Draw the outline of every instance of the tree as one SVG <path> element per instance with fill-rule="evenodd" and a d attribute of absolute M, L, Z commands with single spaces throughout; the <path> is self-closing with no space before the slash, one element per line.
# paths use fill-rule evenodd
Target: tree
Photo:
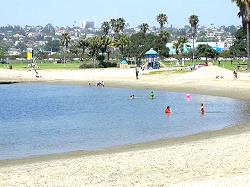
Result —
<path fill-rule="evenodd" d="M 71 39 L 69 33 L 66 32 L 62 34 L 61 37 L 61 43 L 63 47 L 64 51 L 64 66 L 66 62 L 66 53 L 68 49 L 69 44 Z"/>
<path fill-rule="evenodd" d="M 166 14 L 160 13 L 162 14 L 159 14 L 156 18 L 157 21 L 160 25 L 160 29 L 162 30 L 165 24 L 166 23 L 167 23 L 168 16 L 167 18 Z"/>
<path fill-rule="evenodd" d="M 4 59 L 5 54 L 3 50 L 0 48 L 0 58 L 1 60 Z"/>
<path fill-rule="evenodd" d="M 166 44 L 168 41 L 170 37 L 170 33 L 169 32 L 165 30 L 161 30 L 158 36 L 155 44 L 155 48 L 158 52 L 160 57 L 166 57 L 168 56 L 167 51 Z"/>
<path fill-rule="evenodd" d="M 82 62 L 84 61 L 84 57 L 85 53 L 86 50 L 89 45 L 88 41 L 85 39 L 80 39 L 78 42 L 77 47 L 80 49 L 81 53 L 81 58 L 80 58 Z"/>
<path fill-rule="evenodd" d="M 47 51 L 58 52 L 60 49 L 60 41 L 58 40 L 49 40 L 44 47 L 44 50 Z"/>
<path fill-rule="evenodd" d="M 87 39 L 88 45 L 89 54 L 92 58 L 94 65 L 99 54 L 99 50 L 101 46 L 101 38 L 99 37 L 95 37 Z"/>
<path fill-rule="evenodd" d="M 125 26 L 126 22 L 125 19 L 121 18 L 118 18 L 117 21 L 117 25 L 119 29 L 120 30 L 118 31 L 123 33 Z"/>
<path fill-rule="evenodd" d="M 151 48 L 156 48 L 156 44 L 157 42 L 158 36 L 151 34 L 145 34 L 141 32 L 139 32 L 135 34 L 132 34 L 130 38 L 130 42 L 127 48 L 124 50 L 125 56 L 132 58 L 135 58 L 137 64 L 140 65 L 141 63 L 141 59 L 145 57 L 145 53 Z"/>
<path fill-rule="evenodd" d="M 124 51 L 128 46 L 130 42 L 130 38 L 129 37 L 125 35 L 121 35 L 118 39 L 116 39 L 114 43 L 115 47 L 119 48 L 119 50 L 122 56 L 123 59 L 125 57 L 124 53 L 125 55 Z"/>
<path fill-rule="evenodd" d="M 101 30 L 102 30 L 105 36 L 107 36 L 109 32 L 110 28 L 110 26 L 109 22 L 105 21 L 106 22 L 103 22 L 101 26 Z"/>
<path fill-rule="evenodd" d="M 120 18 L 116 19 L 111 19 L 110 23 L 111 27 L 115 34 L 115 38 L 119 38 L 118 37 L 121 31 L 122 32 L 123 32 L 125 27 L 126 22 L 123 18 Z"/>
<path fill-rule="evenodd" d="M 112 39 L 110 37 L 104 36 L 102 37 L 101 38 L 101 45 L 100 49 L 103 56 L 104 56 L 104 53 L 107 53 L 107 61 L 109 61 L 109 56 L 111 51 L 112 43 Z"/>
<path fill-rule="evenodd" d="M 140 30 L 145 34 L 146 34 L 146 33 L 149 29 L 149 25 L 146 23 L 141 23 L 143 24 L 139 25 Z"/>
<path fill-rule="evenodd" d="M 194 65 L 194 41 L 197 29 L 197 25 L 199 21 L 198 16 L 196 15 L 191 15 L 189 18 L 189 22 L 191 26 L 192 36 L 193 45 L 192 50 L 192 55 L 193 53 L 192 57 L 192 61 Z"/>
<path fill-rule="evenodd" d="M 215 58 L 217 54 L 217 52 L 210 46 L 206 44 L 200 44 L 199 46 L 198 44 L 197 51 L 198 55 L 199 53 L 199 57 L 204 57 L 206 58 L 206 62 L 207 64 L 207 59 L 210 58 Z"/>
<path fill-rule="evenodd" d="M 179 37 L 177 41 L 175 42 L 174 42 L 173 46 L 176 51 L 176 55 L 177 55 L 179 60 L 182 58 L 178 55 L 181 54 L 184 52 L 185 45 L 186 47 L 190 47 L 191 46 L 185 44 L 189 41 L 188 40 L 186 37 Z"/>
<path fill-rule="evenodd" d="M 236 33 L 235 35 L 236 39 L 234 42 L 234 43 L 230 48 L 230 52 L 233 56 L 238 57 L 246 57 L 247 55 L 247 45 L 246 41 L 247 35 L 246 30 L 241 27 Z"/>
<path fill-rule="evenodd" d="M 240 12 L 239 11 L 238 16 L 242 17 L 242 23 L 244 28 L 246 29 L 247 33 L 247 46 L 248 62 L 248 71 L 250 71 L 250 0 L 232 0 L 232 2 L 235 2 L 239 8 Z"/>

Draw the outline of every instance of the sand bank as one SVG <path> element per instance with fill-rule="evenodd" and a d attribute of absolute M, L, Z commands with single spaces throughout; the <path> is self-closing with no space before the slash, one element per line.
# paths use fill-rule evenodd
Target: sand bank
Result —
<path fill-rule="evenodd" d="M 250 137 L 249 124 L 246 125 L 234 127 L 220 131 L 202 133 L 198 135 L 176 139 L 156 141 L 151 143 L 126 146 L 103 151 L 86 154 L 82 152 L 69 153 L 15 161 L 10 161 L 0 162 L 0 186 L 134 186 L 248 186 L 250 182 Z M 234 81 L 232 72 L 216 67 L 206 67 L 195 72 L 184 74 L 170 74 L 166 73 L 155 75 L 139 74 L 139 80 L 135 80 L 135 70 L 131 69 L 125 70 L 116 69 L 92 70 L 64 71 L 38 71 L 42 77 L 36 78 L 34 72 L 17 71 L 9 70 L 0 70 L 0 79 L 6 81 L 43 82 L 66 82 L 76 84 L 87 85 L 88 82 L 95 83 L 99 81 L 105 81 L 105 86 L 134 87 L 132 88 L 155 89 L 173 91 L 186 91 L 192 93 L 198 93 L 231 97 L 250 101 L 250 74 L 246 73 L 238 73 L 239 78 Z M 216 79 L 216 75 L 223 76 L 223 79 Z"/>

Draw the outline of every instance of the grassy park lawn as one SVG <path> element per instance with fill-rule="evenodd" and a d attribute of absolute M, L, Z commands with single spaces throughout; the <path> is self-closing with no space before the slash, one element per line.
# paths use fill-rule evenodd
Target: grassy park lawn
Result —
<path fill-rule="evenodd" d="M 79 69 L 80 63 L 72 62 L 74 63 L 65 63 L 67 64 L 62 63 L 58 64 L 52 63 L 45 62 L 47 63 L 37 63 L 38 69 L 42 70 L 57 69 L 62 69 L 75 70 Z M 10 64 L 8 64 L 12 66 L 12 69 L 20 70 L 24 70 L 27 69 L 28 65 L 28 63 L 26 62 L 21 62 L 23 63 L 18 62 L 18 63 L 14 61 L 15 62 L 10 62 Z M 0 68 L 8 68 L 8 65 L 4 64 L 0 64 Z"/>
<path fill-rule="evenodd" d="M 42 70 L 57 69 L 77 70 L 81 64 L 82 63 L 76 62 L 69 62 L 65 64 L 63 63 L 58 63 L 58 64 L 51 62 L 38 62 L 37 65 L 38 65 L 38 69 Z M 230 61 L 224 61 L 220 62 L 220 64 L 217 62 L 213 63 L 213 64 L 226 69 L 233 70 L 235 69 L 239 71 L 244 71 L 244 69 L 247 69 L 247 63 L 242 61 L 238 61 L 234 60 L 232 64 L 231 63 Z M 10 61 L 10 63 L 9 65 L 4 64 L 0 64 L 0 68 L 8 68 L 10 64 L 13 70 L 14 69 L 19 70 L 23 70 L 27 69 L 28 65 L 28 62 L 26 61 L 21 61 L 23 62 L 17 61 Z M 163 62 L 163 64 L 167 67 L 175 67 L 176 63 L 174 62 Z M 153 71 L 155 72 L 150 72 L 150 74 L 162 74 L 166 71 Z M 193 64 L 191 61 L 185 61 L 185 66 L 192 66 Z M 176 71 L 172 71 L 172 73 L 183 73 L 187 71 L 182 70 L 174 70 Z M 206 63 L 203 61 L 195 61 L 194 64 L 204 64 Z M 92 61 L 90 61 L 86 63 L 92 63 Z"/>

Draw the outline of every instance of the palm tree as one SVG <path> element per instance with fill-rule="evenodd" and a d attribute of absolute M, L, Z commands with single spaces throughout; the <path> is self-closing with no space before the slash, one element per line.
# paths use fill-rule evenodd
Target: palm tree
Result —
<path fill-rule="evenodd" d="M 117 24 L 117 20 L 115 19 L 111 19 L 110 23 L 113 33 L 113 40 L 115 37 L 116 39 L 119 33 L 119 28 Z"/>
<path fill-rule="evenodd" d="M 149 25 L 146 23 L 141 23 L 143 24 L 139 25 L 140 30 L 145 34 L 146 34 L 146 33 L 149 29 Z"/>
<path fill-rule="evenodd" d="M 160 13 L 162 14 L 159 14 L 156 18 L 157 21 L 160 25 L 160 29 L 162 30 L 165 24 L 166 23 L 167 23 L 168 16 L 167 18 L 166 14 Z"/>
<path fill-rule="evenodd" d="M 71 39 L 69 33 L 66 32 L 62 34 L 61 37 L 61 43 L 64 48 L 64 66 L 66 62 L 66 56 L 65 58 L 66 52 L 68 49 L 69 44 Z"/>
<path fill-rule="evenodd" d="M 87 40 L 88 44 L 89 53 L 92 58 L 93 62 L 94 64 L 99 53 L 99 49 L 101 48 L 101 38 L 99 37 L 92 37 L 94 38 L 90 38 Z"/>
<path fill-rule="evenodd" d="M 121 35 L 118 39 L 116 39 L 114 43 L 115 47 L 119 48 L 120 51 L 122 55 L 122 58 L 124 58 L 124 51 L 128 46 L 130 42 L 130 38 L 129 37 L 125 35 Z"/>
<path fill-rule="evenodd" d="M 84 55 L 86 50 L 88 46 L 88 41 L 85 39 L 80 39 L 78 42 L 78 43 L 77 47 L 81 49 L 81 60 L 83 63 L 84 57 Z"/>
<path fill-rule="evenodd" d="M 108 37 L 105 36 L 101 37 L 101 45 L 100 49 L 103 56 L 105 52 L 106 54 L 107 52 L 107 61 L 109 61 L 109 57 L 111 50 L 112 45 L 112 41 L 111 37 Z"/>
<path fill-rule="evenodd" d="M 250 0 L 232 0 L 232 2 L 235 2 L 239 8 L 240 12 L 239 11 L 238 16 L 242 17 L 242 22 L 243 26 L 247 31 L 247 44 L 248 60 L 248 71 L 250 71 Z"/>
<path fill-rule="evenodd" d="M 184 51 L 184 49 L 185 45 L 186 47 L 190 47 L 191 46 L 185 44 L 189 41 L 188 40 L 186 37 L 179 37 L 177 41 L 175 42 L 174 42 L 173 46 L 176 51 L 176 54 L 178 57 L 179 62 L 181 58 L 179 55 L 180 53 L 181 55 Z"/>
<path fill-rule="evenodd" d="M 101 30 L 102 30 L 105 36 L 107 36 L 109 32 L 110 28 L 110 26 L 109 22 L 105 21 L 106 22 L 103 22 L 101 26 Z"/>
<path fill-rule="evenodd" d="M 119 18 L 115 21 L 117 22 L 118 29 L 119 27 L 119 32 L 122 32 L 123 33 L 126 23 L 125 19 L 121 18 Z"/>
<path fill-rule="evenodd" d="M 191 24 L 192 32 L 193 47 L 192 50 L 192 60 L 194 66 L 194 40 L 196 33 L 197 27 L 197 23 L 198 25 L 199 20 L 197 15 L 191 15 L 189 18 L 189 23 Z"/>

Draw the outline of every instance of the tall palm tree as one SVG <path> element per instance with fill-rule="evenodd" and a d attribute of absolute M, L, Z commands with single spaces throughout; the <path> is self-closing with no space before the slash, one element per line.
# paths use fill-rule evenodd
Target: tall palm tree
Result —
<path fill-rule="evenodd" d="M 119 37 L 117 36 L 121 33 L 119 32 L 123 32 L 125 27 L 126 23 L 125 19 L 121 18 L 116 18 L 118 19 L 111 19 L 110 23 L 111 27 L 114 32 L 116 36 L 114 37 Z"/>
<path fill-rule="evenodd" d="M 106 22 L 103 22 L 101 26 L 101 30 L 102 30 L 105 36 L 107 36 L 109 32 L 110 28 L 110 26 L 109 22 L 105 21 Z"/>
<path fill-rule="evenodd" d="M 232 2 L 235 2 L 239 8 L 240 12 L 239 11 L 238 16 L 242 17 L 242 22 L 243 26 L 247 31 L 247 44 L 248 60 L 248 71 L 250 71 L 250 0 L 232 0 Z"/>
<path fill-rule="evenodd" d="M 140 30 L 145 34 L 146 34 L 146 33 L 149 29 L 149 25 L 146 23 L 141 23 L 143 24 L 139 25 Z"/>
<path fill-rule="evenodd" d="M 78 43 L 77 47 L 80 48 L 81 52 L 81 60 L 83 63 L 84 59 L 85 52 L 88 46 L 88 41 L 85 39 L 80 39 L 78 42 Z"/>
<path fill-rule="evenodd" d="M 64 66 L 66 62 L 66 53 L 68 49 L 69 44 L 71 39 L 69 33 L 66 32 L 62 34 L 61 37 L 61 43 L 64 48 Z"/>
<path fill-rule="evenodd" d="M 126 23 L 125 19 L 121 18 L 119 18 L 115 21 L 117 22 L 118 29 L 119 27 L 119 32 L 122 32 L 123 33 Z"/>
<path fill-rule="evenodd" d="M 199 21 L 198 16 L 196 15 L 191 15 L 189 18 L 189 22 L 191 26 L 192 32 L 192 40 L 193 44 L 192 49 L 192 62 L 194 66 L 194 41 L 197 29 L 197 25 Z"/>
<path fill-rule="evenodd" d="M 168 17 L 166 16 L 167 15 L 162 13 L 160 14 L 156 17 L 157 22 L 160 24 L 160 29 L 162 30 L 164 26 L 167 22 Z"/>

